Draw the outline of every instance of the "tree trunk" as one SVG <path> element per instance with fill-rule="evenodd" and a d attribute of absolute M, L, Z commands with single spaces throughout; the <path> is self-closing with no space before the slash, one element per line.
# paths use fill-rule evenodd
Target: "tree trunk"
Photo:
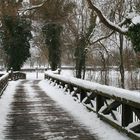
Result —
<path fill-rule="evenodd" d="M 121 87 L 124 88 L 125 88 L 124 83 L 125 78 L 123 77 L 125 76 L 124 69 L 123 56 L 123 35 L 121 34 L 119 34 L 120 44 L 119 50 L 120 52 L 120 68 L 121 82 Z"/>

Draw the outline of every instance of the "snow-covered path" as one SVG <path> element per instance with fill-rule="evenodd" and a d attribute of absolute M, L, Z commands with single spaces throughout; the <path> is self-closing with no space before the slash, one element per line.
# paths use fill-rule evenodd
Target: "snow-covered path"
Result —
<path fill-rule="evenodd" d="M 85 127 L 77 121 L 70 115 L 59 105 L 46 94 L 37 84 L 41 81 L 39 80 L 23 80 L 19 82 L 17 86 L 13 92 L 11 97 L 12 99 L 7 103 L 10 107 L 6 115 L 8 116 L 2 121 L 6 121 L 2 129 L 1 136 L 0 140 L 32 140 L 30 139 L 37 140 L 71 140 L 95 140 L 95 139 L 94 135 L 90 133 L 87 129 L 83 128 Z M 7 89 L 4 95 L 7 96 L 6 94 L 10 93 Z M 2 98 L 1 100 L 6 100 L 6 98 Z"/>
<path fill-rule="evenodd" d="M 1 111 L 0 120 L 0 140 L 32 140 L 30 139 L 39 140 L 70 140 L 68 139 L 77 140 L 92 140 L 96 139 L 103 140 L 129 140 L 129 138 L 123 134 L 118 132 L 110 126 L 101 121 L 97 117 L 93 112 L 89 112 L 81 103 L 75 102 L 71 96 L 65 93 L 63 89 L 59 89 L 56 87 L 51 86 L 47 80 L 32 80 L 33 77 L 29 77 L 30 80 L 25 80 L 10 82 L 0 101 L 0 113 Z M 44 77 L 42 76 L 39 78 L 41 79 Z"/>

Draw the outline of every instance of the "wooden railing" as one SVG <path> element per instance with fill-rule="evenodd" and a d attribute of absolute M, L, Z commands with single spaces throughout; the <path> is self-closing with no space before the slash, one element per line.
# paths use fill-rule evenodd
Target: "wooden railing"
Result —
<path fill-rule="evenodd" d="M 8 85 L 9 73 L 4 74 L 6 75 L 1 75 L 0 80 L 0 96 L 1 96 L 4 90 L 7 86 Z"/>
<path fill-rule="evenodd" d="M 15 80 L 22 79 L 26 79 L 26 74 L 25 73 L 17 72 L 8 72 L 10 73 L 2 74 L 0 76 L 0 96 L 1 96 L 5 88 L 7 87 L 9 79 L 10 80 Z"/>
<path fill-rule="evenodd" d="M 46 73 L 44 77 L 55 84 L 52 85 L 57 86 L 60 88 L 65 88 L 65 91 L 70 93 L 74 98 L 75 100 L 79 100 L 79 102 L 80 102 L 90 110 L 96 112 L 98 116 L 101 119 L 107 122 L 116 128 L 120 131 L 120 130 L 124 132 L 129 136 L 136 140 L 140 140 L 140 93 L 112 87 L 107 86 L 94 83 L 87 81 L 74 78 L 64 77 L 61 76 L 56 74 Z"/>
<path fill-rule="evenodd" d="M 9 77 L 12 81 L 13 80 L 26 79 L 26 74 L 18 71 L 13 71 L 15 72 L 11 72 L 9 73 Z"/>

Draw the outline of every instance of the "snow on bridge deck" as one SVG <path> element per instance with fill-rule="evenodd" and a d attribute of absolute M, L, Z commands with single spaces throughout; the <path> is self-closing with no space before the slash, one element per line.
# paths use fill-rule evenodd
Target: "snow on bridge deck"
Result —
<path fill-rule="evenodd" d="M 0 140 L 32 140 L 30 139 L 39 140 L 71 140 L 69 139 L 76 140 L 92 140 L 96 139 L 107 140 L 129 140 L 129 138 L 118 132 L 108 125 L 99 120 L 94 113 L 88 111 L 82 106 L 78 102 L 74 102 L 72 98 L 69 96 L 64 95 L 62 89 L 56 89 L 50 86 L 46 80 L 31 80 L 32 78 L 30 76 L 29 80 L 25 80 L 13 81 L 9 83 L 9 85 L 0 100 Z"/>

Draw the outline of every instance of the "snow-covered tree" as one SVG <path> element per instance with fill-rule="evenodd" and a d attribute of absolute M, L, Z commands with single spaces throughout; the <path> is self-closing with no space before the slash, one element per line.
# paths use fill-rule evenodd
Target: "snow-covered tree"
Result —
<path fill-rule="evenodd" d="M 95 5 L 94 4 L 91 0 L 86 0 L 89 6 L 89 8 L 96 12 L 96 13 L 98 16 L 101 22 L 106 26 L 112 30 L 116 31 L 129 37 L 132 42 L 134 49 L 136 53 L 140 52 L 140 46 L 138 42 L 140 42 L 140 38 L 138 38 L 138 37 L 140 33 L 140 25 L 139 27 L 140 21 L 140 15 L 137 14 L 137 11 L 132 11 L 134 12 L 128 13 L 128 14 L 120 23 L 116 24 L 107 19 L 99 8 Z M 131 35 L 134 34 L 135 34 L 135 36 Z"/>

